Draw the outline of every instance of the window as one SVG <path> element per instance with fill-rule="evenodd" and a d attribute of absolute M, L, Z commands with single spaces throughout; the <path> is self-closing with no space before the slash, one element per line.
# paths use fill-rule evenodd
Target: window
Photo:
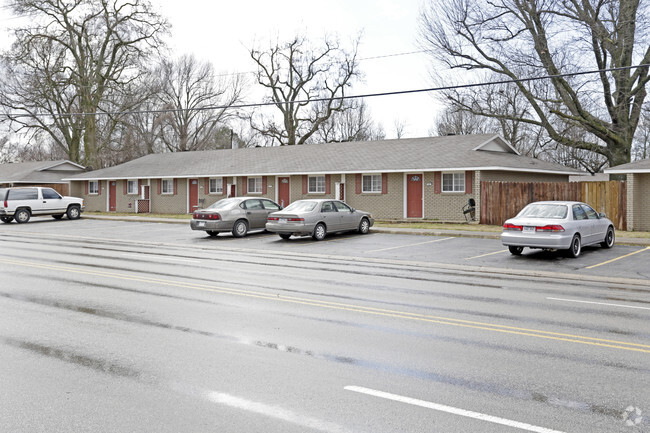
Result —
<path fill-rule="evenodd" d="M 252 177 L 247 180 L 248 185 L 247 190 L 248 193 L 259 194 L 263 193 L 262 192 L 262 178 L 260 177 Z"/>
<path fill-rule="evenodd" d="M 573 212 L 574 220 L 584 220 L 588 219 L 588 218 L 587 214 L 582 206 L 578 205 L 574 205 L 573 208 Z"/>
<path fill-rule="evenodd" d="M 321 207 L 321 212 L 336 212 L 336 210 L 333 204 L 334 203 L 327 201 L 329 202 L 324 202 Z"/>
<path fill-rule="evenodd" d="M 382 177 L 379 173 L 375 175 L 363 175 L 362 180 L 362 192 L 367 193 L 382 193 Z"/>
<path fill-rule="evenodd" d="M 88 188 L 88 193 L 91 194 L 99 194 L 99 181 L 89 181 Z"/>
<path fill-rule="evenodd" d="M 8 200 L 38 200 L 38 190 L 35 188 L 20 188 L 18 189 L 14 189 L 10 190 L 6 198 Z"/>
<path fill-rule="evenodd" d="M 326 193 L 325 182 L 325 176 L 310 176 L 308 179 L 308 193 Z"/>
<path fill-rule="evenodd" d="M 599 219 L 598 213 L 592 208 L 590 206 L 586 205 L 581 205 L 581 206 L 585 212 L 589 220 L 590 219 Z"/>
<path fill-rule="evenodd" d="M 127 183 L 127 194 L 138 194 L 138 181 L 136 180 L 128 180 Z"/>
<path fill-rule="evenodd" d="M 465 172 L 459 173 L 442 173 L 442 192 L 465 192 Z"/>
<path fill-rule="evenodd" d="M 223 183 L 222 178 L 215 178 L 209 180 L 209 193 L 212 194 L 223 194 Z"/>
<path fill-rule="evenodd" d="M 269 200 L 261 200 L 262 203 L 264 207 L 264 209 L 271 210 L 280 210 L 280 207 L 275 203 Z"/>
<path fill-rule="evenodd" d="M 264 208 L 260 200 L 254 199 L 256 200 L 247 200 L 243 202 L 240 206 L 244 209 L 251 210 L 260 210 L 264 209 Z"/>
<path fill-rule="evenodd" d="M 61 199 L 61 196 L 54 190 L 49 188 L 46 188 L 42 189 L 42 195 L 43 199 Z"/>
<path fill-rule="evenodd" d="M 335 208 L 336 208 L 338 212 L 347 212 L 351 213 L 353 211 L 352 210 L 349 206 L 342 202 L 334 201 Z"/>
<path fill-rule="evenodd" d="M 174 192 L 174 186 L 173 179 L 163 179 L 162 181 L 162 185 L 161 190 L 162 194 L 173 194 Z"/>

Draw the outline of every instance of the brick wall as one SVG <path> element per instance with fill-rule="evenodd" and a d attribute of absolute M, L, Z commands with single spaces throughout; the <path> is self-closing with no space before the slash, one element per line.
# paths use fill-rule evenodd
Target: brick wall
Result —
<path fill-rule="evenodd" d="M 374 218 L 385 219 L 401 219 L 404 215 L 404 177 L 403 173 L 389 173 L 384 176 L 387 182 L 385 189 L 385 193 L 367 193 L 362 192 L 357 195 L 357 174 L 346 174 L 345 191 L 346 202 L 351 206 L 360 210 L 371 212 Z"/>
<path fill-rule="evenodd" d="M 628 197 L 627 195 L 628 210 L 632 205 L 632 213 L 628 212 L 628 229 L 639 231 L 650 231 L 650 174 L 644 173 L 639 173 L 635 174 L 628 174 L 627 179 Z"/>
<path fill-rule="evenodd" d="M 182 214 L 187 212 L 187 207 L 188 193 L 187 191 L 188 179 L 174 179 L 175 185 L 174 194 L 168 194 L 158 193 L 162 190 L 161 186 L 162 179 L 152 179 L 150 191 L 151 195 L 151 213 Z M 118 197 L 120 193 L 123 191 L 118 191 Z"/>

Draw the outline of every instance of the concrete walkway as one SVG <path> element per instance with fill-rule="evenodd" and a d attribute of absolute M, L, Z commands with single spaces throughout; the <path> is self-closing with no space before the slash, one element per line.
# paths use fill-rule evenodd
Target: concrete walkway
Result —
<path fill-rule="evenodd" d="M 452 236 L 491 239 L 500 239 L 500 232 L 495 232 L 471 230 L 426 229 L 374 227 L 372 226 L 371 231 L 379 233 L 402 234 L 433 236 Z M 157 223 L 183 224 L 189 226 L 189 219 L 180 219 L 142 216 L 120 216 L 100 215 L 82 214 L 82 218 L 91 219 L 121 221 L 152 222 Z M 616 243 L 622 245 L 650 246 L 650 238 L 635 237 L 633 232 L 621 232 L 616 234 Z"/>

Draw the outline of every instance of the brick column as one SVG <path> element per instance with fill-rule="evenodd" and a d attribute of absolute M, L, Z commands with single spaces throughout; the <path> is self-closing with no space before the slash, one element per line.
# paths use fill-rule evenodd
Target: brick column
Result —
<path fill-rule="evenodd" d="M 480 222 L 481 218 L 481 192 L 482 194 L 481 187 L 481 171 L 475 171 L 474 174 L 473 196 L 475 200 L 476 204 L 475 217 L 476 221 Z"/>
<path fill-rule="evenodd" d="M 626 211 L 627 225 L 627 230 L 631 231 L 635 230 L 634 207 L 634 196 L 635 184 L 634 180 L 635 174 L 629 173 L 626 180 L 626 195 L 627 207 Z"/>

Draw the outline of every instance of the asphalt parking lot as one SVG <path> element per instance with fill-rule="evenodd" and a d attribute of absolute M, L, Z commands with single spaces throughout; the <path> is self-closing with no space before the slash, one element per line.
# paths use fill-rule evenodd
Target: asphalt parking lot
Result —
<path fill-rule="evenodd" d="M 230 249 L 247 250 L 267 254 L 320 255 L 327 257 L 366 260 L 388 260 L 445 265 L 452 267 L 506 272 L 510 271 L 565 275 L 581 275 L 592 277 L 615 278 L 646 281 L 650 280 L 650 270 L 647 265 L 650 258 L 650 247 L 616 245 L 611 249 L 604 249 L 598 246 L 584 248 L 581 256 L 576 259 L 566 257 L 563 253 L 526 249 L 520 257 L 511 255 L 498 239 L 486 239 L 452 236 L 420 236 L 400 234 L 388 234 L 371 231 L 368 235 L 350 234 L 330 235 L 323 241 L 317 242 L 308 237 L 293 237 L 287 241 L 280 239 L 277 235 L 263 232 L 254 232 L 239 240 L 226 233 L 213 238 L 200 231 L 191 231 L 189 224 L 102 220 L 87 218 L 75 221 L 62 220 L 56 221 L 50 218 L 34 218 L 30 223 L 21 225 L 14 223 L 0 225 L 0 236 L 22 234 L 63 240 L 67 238 L 85 239 L 89 242 L 107 241 L 138 242 L 156 246 L 156 253 L 165 255 L 165 246 L 184 247 L 189 257 L 208 249 L 226 250 Z"/>

